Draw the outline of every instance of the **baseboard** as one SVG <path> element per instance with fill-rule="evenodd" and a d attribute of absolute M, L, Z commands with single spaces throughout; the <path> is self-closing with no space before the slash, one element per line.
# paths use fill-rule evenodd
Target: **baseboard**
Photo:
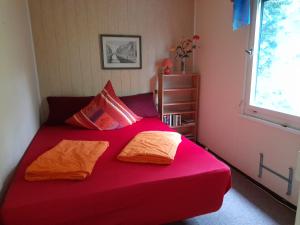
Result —
<path fill-rule="evenodd" d="M 289 208 L 296 211 L 297 210 L 297 206 L 291 203 L 285 199 L 268 188 L 254 179 L 249 176 L 242 171 L 225 160 L 210 149 L 208 148 L 204 145 L 199 142 L 197 142 L 197 144 L 204 148 L 212 154 L 221 161 L 225 163 L 232 168 L 238 172 L 251 182 L 270 195 L 279 202 Z"/>

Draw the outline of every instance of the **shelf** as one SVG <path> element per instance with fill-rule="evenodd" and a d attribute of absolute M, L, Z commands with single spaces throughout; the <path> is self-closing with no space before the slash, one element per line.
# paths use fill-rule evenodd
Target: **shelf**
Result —
<path fill-rule="evenodd" d="M 185 137 L 190 140 L 196 141 L 196 140 L 195 136 L 190 136 L 192 137 Z"/>
<path fill-rule="evenodd" d="M 167 89 L 164 89 L 164 92 L 173 92 L 188 91 L 193 91 L 197 89 L 195 88 L 171 88 Z"/>
<path fill-rule="evenodd" d="M 164 78 L 165 77 L 177 77 L 192 76 L 200 76 L 198 74 L 190 73 L 175 73 L 173 74 L 162 74 Z"/>
<path fill-rule="evenodd" d="M 196 104 L 196 101 L 186 101 L 184 102 L 176 102 L 164 103 L 163 106 L 171 106 L 186 105 L 191 105 Z"/>
<path fill-rule="evenodd" d="M 183 111 L 177 110 L 179 111 L 165 112 L 164 111 L 163 115 L 176 114 L 193 114 L 197 112 L 194 110 L 187 110 Z"/>
<path fill-rule="evenodd" d="M 185 134 L 181 134 L 184 136 L 189 139 L 195 139 L 195 135 L 192 133 L 187 133 Z"/>
<path fill-rule="evenodd" d="M 184 124 L 177 126 L 169 126 L 172 128 L 179 128 L 192 127 L 196 125 L 195 123 L 186 123 L 188 124 Z"/>
<path fill-rule="evenodd" d="M 158 89 L 157 91 L 159 104 L 158 105 L 159 110 L 161 114 L 162 121 L 167 122 L 174 125 L 169 127 L 174 129 L 185 137 L 194 141 L 197 139 L 198 123 L 198 103 L 199 95 L 198 97 L 199 90 L 200 84 L 199 86 L 200 75 L 192 72 L 188 72 L 184 74 L 178 72 L 174 72 L 171 74 L 161 74 L 158 78 Z M 181 125 L 174 126 L 176 124 L 181 124 Z M 177 114 L 181 116 L 173 116 Z"/>

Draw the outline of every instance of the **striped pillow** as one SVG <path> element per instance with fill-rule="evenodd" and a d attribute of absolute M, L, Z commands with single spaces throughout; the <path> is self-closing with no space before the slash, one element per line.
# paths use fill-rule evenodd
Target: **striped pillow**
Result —
<path fill-rule="evenodd" d="M 102 91 L 86 106 L 78 112 L 73 115 L 73 116 L 66 120 L 66 123 L 79 127 L 90 129 L 107 130 L 111 130 L 120 128 L 125 127 L 134 123 L 142 119 L 143 118 L 134 114 L 116 95 L 110 81 L 108 81 L 106 85 Z"/>

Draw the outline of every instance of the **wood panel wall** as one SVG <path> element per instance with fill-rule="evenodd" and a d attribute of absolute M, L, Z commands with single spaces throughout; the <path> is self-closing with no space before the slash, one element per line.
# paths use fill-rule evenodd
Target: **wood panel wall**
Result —
<path fill-rule="evenodd" d="M 112 81 L 118 95 L 127 95 L 146 92 L 151 90 L 151 81 L 157 72 L 157 66 L 162 58 L 169 57 L 169 49 L 179 38 L 193 35 L 194 17 L 194 0 L 29 0 L 31 18 L 41 95 L 44 101 L 46 96 L 79 96 L 94 95 L 100 91 L 108 80 Z M 99 34 L 129 34 L 142 36 L 142 50 L 143 64 L 141 70 L 102 70 L 100 61 L 99 40 Z"/>

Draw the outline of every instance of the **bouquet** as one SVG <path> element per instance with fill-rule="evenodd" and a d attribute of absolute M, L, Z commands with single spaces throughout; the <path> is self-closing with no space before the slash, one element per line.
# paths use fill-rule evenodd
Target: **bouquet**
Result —
<path fill-rule="evenodd" d="M 193 37 L 191 38 L 187 38 L 183 39 L 178 42 L 176 47 L 170 49 L 171 51 L 176 53 L 176 57 L 174 58 L 180 58 L 181 62 L 181 72 L 184 73 L 185 73 L 185 59 L 189 57 L 189 56 L 193 51 L 195 49 L 198 47 L 197 42 L 198 42 L 200 38 L 199 35 L 193 35 Z"/>
<path fill-rule="evenodd" d="M 193 50 L 197 48 L 197 42 L 200 38 L 199 35 L 195 35 L 191 38 L 188 38 L 180 40 L 175 48 L 171 48 L 171 51 L 176 52 L 176 58 L 185 58 L 189 57 L 189 56 L 193 51 Z"/>

